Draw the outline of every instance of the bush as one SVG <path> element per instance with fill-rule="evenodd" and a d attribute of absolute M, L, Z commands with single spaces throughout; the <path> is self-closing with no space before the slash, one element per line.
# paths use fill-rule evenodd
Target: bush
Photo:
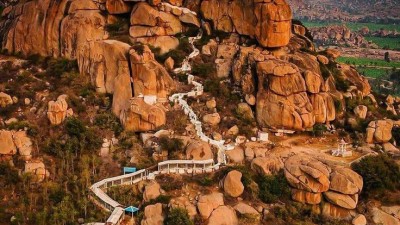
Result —
<path fill-rule="evenodd" d="M 119 119 L 114 115 L 110 113 L 104 113 L 102 114 L 96 115 L 95 119 L 94 120 L 94 124 L 98 126 L 103 129 L 109 129 L 113 130 L 113 131 L 116 136 L 120 136 L 119 135 L 123 130 L 122 124 L 121 124 Z"/>
<path fill-rule="evenodd" d="M 214 63 L 200 63 L 202 64 L 197 63 L 193 65 L 192 74 L 203 78 L 213 77 L 209 75 L 211 75 L 215 74 L 216 70 L 214 66 Z"/>
<path fill-rule="evenodd" d="M 183 142 L 179 139 L 175 138 L 161 137 L 159 141 L 160 145 L 162 150 L 166 150 L 170 156 L 172 156 L 183 149 Z"/>
<path fill-rule="evenodd" d="M 380 155 L 378 156 L 368 156 L 364 158 L 359 162 L 352 165 L 352 169 L 362 176 L 364 183 L 363 194 L 366 195 L 370 194 L 370 192 L 382 192 L 386 190 L 400 190 L 400 168 L 393 159 L 391 159 L 386 155 Z"/>
<path fill-rule="evenodd" d="M 312 131 L 313 135 L 313 136 L 318 137 L 324 136 L 323 135 L 327 130 L 326 126 L 323 124 L 315 124 Z"/>
<path fill-rule="evenodd" d="M 174 208 L 170 210 L 164 222 L 165 225 L 193 225 L 193 223 L 190 219 L 190 218 L 186 209 L 180 208 Z"/>
<path fill-rule="evenodd" d="M 256 181 L 259 186 L 259 197 L 263 202 L 268 203 L 273 203 L 282 198 L 289 198 L 290 194 L 290 189 L 285 177 L 284 176 L 283 171 L 279 171 L 278 175 L 272 176 L 274 175 L 260 176 L 256 179 Z"/>

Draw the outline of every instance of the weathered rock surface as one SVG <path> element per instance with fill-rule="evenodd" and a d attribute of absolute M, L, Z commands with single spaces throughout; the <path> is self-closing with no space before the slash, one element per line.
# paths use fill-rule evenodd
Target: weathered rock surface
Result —
<path fill-rule="evenodd" d="M 214 29 L 230 33 L 235 32 L 239 34 L 256 38 L 263 47 L 281 47 L 287 45 L 289 42 L 291 31 L 291 23 L 292 15 L 289 5 L 284 1 L 241 1 L 237 0 L 233 1 L 223 0 L 224 1 L 212 0 L 206 0 L 201 2 L 201 11 L 205 19 L 213 21 Z"/>
<path fill-rule="evenodd" d="M 366 225 L 367 223 L 366 217 L 364 216 L 365 215 L 359 214 L 353 218 L 352 223 L 354 225 Z"/>
<path fill-rule="evenodd" d="M 214 210 L 211 215 L 208 221 L 208 225 L 238 225 L 239 223 L 236 214 L 235 210 L 229 206 L 220 206 Z"/>
<path fill-rule="evenodd" d="M 13 136 L 11 131 L 4 130 L 0 130 L 0 154 L 3 155 L 14 155 L 17 153 L 17 149 L 15 145 L 13 140 Z"/>
<path fill-rule="evenodd" d="M 208 195 L 204 195 L 200 196 L 197 205 L 198 209 L 200 214 L 202 218 L 206 219 L 210 217 L 211 213 L 217 208 L 224 205 L 223 194 L 221 193 L 216 193 L 217 192 Z"/>
<path fill-rule="evenodd" d="M 259 82 L 258 88 L 256 108 L 257 120 L 260 125 L 266 127 L 271 127 L 280 128 L 284 127 L 288 129 L 301 130 L 312 127 L 316 121 L 313 112 L 313 108 L 309 98 L 306 92 L 306 84 L 297 67 L 293 64 L 278 60 L 269 60 L 257 64 L 258 84 Z"/>
<path fill-rule="evenodd" d="M 144 216 L 142 222 L 141 220 L 141 225 L 163 225 L 164 219 L 162 207 L 162 204 L 160 203 L 156 203 L 158 204 L 146 206 L 144 210 Z"/>
<path fill-rule="evenodd" d="M 157 105 L 149 105 L 145 103 L 143 98 L 134 98 L 130 100 L 129 107 L 121 111 L 120 119 L 123 126 L 124 126 L 125 130 L 137 132 L 144 132 L 154 130 L 158 128 L 166 123 L 166 116 L 165 109 L 161 106 Z"/>
<path fill-rule="evenodd" d="M 79 58 L 79 65 L 80 73 L 89 76 L 92 83 L 96 88 L 97 92 L 113 94 L 113 103 L 112 107 L 113 113 L 117 116 L 119 116 L 122 110 L 128 107 L 129 100 L 132 96 L 132 87 L 130 79 L 129 59 L 128 54 L 131 46 L 122 42 L 114 40 L 102 40 L 93 42 L 85 46 L 86 51 Z"/>
<path fill-rule="evenodd" d="M 226 152 L 227 160 L 231 163 L 239 164 L 243 163 L 245 157 L 244 155 L 244 151 L 242 147 L 238 146 L 236 146 L 233 150 L 227 151 Z"/>
<path fill-rule="evenodd" d="M 358 201 L 358 194 L 352 195 L 347 195 L 331 191 L 326 191 L 328 192 L 324 192 L 324 197 L 331 203 L 337 206 L 339 206 L 346 209 L 355 209 L 357 205 Z"/>
<path fill-rule="evenodd" d="M 58 125 L 60 124 L 66 119 L 67 115 L 68 105 L 66 101 L 67 96 L 65 95 L 60 95 L 57 99 L 56 101 L 52 101 L 48 102 L 47 118 L 49 119 L 51 124 L 54 125 Z"/>
<path fill-rule="evenodd" d="M 132 8 L 132 6 L 124 1 L 125 0 L 106 0 L 106 7 L 107 11 L 111 14 L 122 14 L 131 12 Z"/>
<path fill-rule="evenodd" d="M 206 142 L 200 141 L 193 141 L 187 146 L 186 151 L 186 158 L 190 160 L 203 160 L 212 159 L 213 157 L 213 153 L 212 153 L 210 145 Z"/>
<path fill-rule="evenodd" d="M 187 210 L 188 211 L 188 215 L 192 218 L 193 218 L 197 215 L 197 211 L 195 206 L 191 203 L 187 197 L 181 196 L 183 197 L 179 197 L 171 199 L 169 206 L 172 208 L 182 208 Z"/>
<path fill-rule="evenodd" d="M 270 175 L 275 174 L 284 168 L 284 164 L 280 158 L 276 156 L 270 155 L 271 156 L 263 157 L 259 157 L 252 160 L 251 165 L 251 169 L 256 172 L 262 175 Z"/>
<path fill-rule="evenodd" d="M 173 80 L 168 73 L 165 68 L 156 61 L 154 55 L 148 46 L 143 46 L 143 51 L 139 53 L 133 49 L 129 51 L 132 71 L 133 82 L 134 96 L 137 97 L 141 94 L 145 96 L 155 96 L 159 99 L 166 99 L 174 87 L 175 89 L 175 84 Z"/>
<path fill-rule="evenodd" d="M 0 92 L 0 107 L 4 107 L 3 108 L 9 105 L 13 104 L 13 100 L 12 100 L 11 96 L 3 92 Z"/>
<path fill-rule="evenodd" d="M 18 131 L 13 134 L 13 137 L 14 143 L 18 151 L 19 155 L 25 160 L 30 160 L 32 156 L 31 155 L 31 154 L 33 150 L 33 145 L 32 141 L 27 135 L 26 131 Z"/>
<path fill-rule="evenodd" d="M 143 200 L 147 202 L 151 200 L 155 199 L 161 195 L 161 188 L 159 184 L 157 182 L 153 181 L 151 182 L 145 186 L 143 194 Z"/>
<path fill-rule="evenodd" d="M 341 167 L 339 167 L 334 169 L 330 176 L 330 190 L 331 190 L 344 194 L 351 195 L 360 193 L 363 187 L 363 180 L 361 176 L 352 170 L 347 168 Z"/>
<path fill-rule="evenodd" d="M 39 160 L 34 160 L 36 161 L 30 161 L 25 163 L 25 166 L 24 173 L 28 173 L 32 175 L 33 175 L 33 177 L 34 181 L 38 182 L 42 182 L 46 177 L 50 176 L 50 173 L 47 171 L 43 162 Z"/>
<path fill-rule="evenodd" d="M 243 217 L 252 219 L 259 220 L 260 219 L 260 215 L 258 211 L 256 209 L 249 205 L 242 202 L 239 202 L 238 204 L 234 206 L 234 210 L 235 209 L 237 213 Z"/>
<path fill-rule="evenodd" d="M 242 194 L 244 190 L 244 186 L 242 182 L 241 183 L 242 174 L 241 172 L 234 170 L 232 171 L 230 171 L 226 176 L 223 181 L 223 186 L 225 193 L 232 197 L 238 197 Z"/>
<path fill-rule="evenodd" d="M 385 143 L 389 141 L 392 137 L 392 131 L 393 125 L 394 125 L 392 120 L 376 120 L 378 121 L 373 121 L 369 123 L 367 130 L 367 132 L 366 139 L 367 143 Z"/>
<path fill-rule="evenodd" d="M 375 207 L 371 209 L 372 218 L 374 223 L 378 224 L 393 225 L 400 225 L 400 220 L 389 214 L 383 211 L 376 207 Z"/>
<path fill-rule="evenodd" d="M 324 202 L 322 205 L 322 212 L 321 212 L 323 216 L 339 219 L 350 219 L 354 213 L 354 211 L 353 210 L 349 210 L 335 205 L 328 202 Z"/>
<path fill-rule="evenodd" d="M 203 122 L 211 126 L 214 126 L 220 123 L 221 122 L 221 118 L 219 114 L 220 113 L 214 113 L 212 114 L 208 114 L 204 116 L 203 117 Z"/>
<path fill-rule="evenodd" d="M 299 202 L 313 205 L 321 203 L 322 196 L 321 193 L 314 193 L 301 190 L 297 189 L 292 189 L 291 196 L 293 200 Z"/>
<path fill-rule="evenodd" d="M 305 156 L 295 155 L 286 160 L 285 165 L 285 176 L 291 186 L 298 189 L 303 190 L 310 192 L 317 193 L 328 191 L 330 184 L 329 175 L 330 177 L 331 168 L 319 161 Z"/>

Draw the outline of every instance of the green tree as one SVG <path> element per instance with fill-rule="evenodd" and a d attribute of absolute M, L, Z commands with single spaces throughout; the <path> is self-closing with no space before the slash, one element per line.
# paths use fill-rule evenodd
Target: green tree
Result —
<path fill-rule="evenodd" d="M 170 210 L 164 222 L 164 225 L 193 225 L 193 223 L 190 219 L 190 218 L 186 209 L 180 208 L 174 208 Z"/>

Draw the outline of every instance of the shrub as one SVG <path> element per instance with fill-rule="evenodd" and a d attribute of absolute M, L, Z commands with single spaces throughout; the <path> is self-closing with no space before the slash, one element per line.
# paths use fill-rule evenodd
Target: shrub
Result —
<path fill-rule="evenodd" d="M 192 74 L 203 78 L 212 77 L 209 75 L 211 75 L 215 74 L 216 70 L 214 66 L 214 63 L 196 63 L 195 65 L 194 63 L 192 70 Z"/>
<path fill-rule="evenodd" d="M 278 199 L 283 198 L 289 198 L 290 194 L 290 189 L 285 177 L 284 176 L 283 171 L 279 171 L 278 175 L 273 175 L 259 176 L 256 180 L 256 181 L 259 186 L 259 197 L 263 202 L 268 203 L 273 203 L 277 201 Z"/>
<path fill-rule="evenodd" d="M 94 124 L 98 126 L 103 129 L 109 129 L 113 130 L 114 133 L 117 137 L 123 130 L 123 128 L 121 124 L 119 119 L 114 115 L 111 113 L 104 113 L 102 114 L 96 115 L 95 119 L 94 120 Z"/>
<path fill-rule="evenodd" d="M 323 124 L 315 124 L 312 131 L 313 135 L 313 136 L 320 137 L 324 134 L 327 130 L 326 126 Z"/>
<path fill-rule="evenodd" d="M 359 162 L 352 165 L 352 169 L 358 173 L 363 177 L 364 184 L 363 193 L 368 196 L 369 192 L 375 192 L 373 191 L 381 192 L 385 190 L 395 190 L 400 188 L 400 168 L 393 159 L 391 159 L 386 155 L 381 155 L 377 156 L 368 156 L 364 158 Z"/>
<path fill-rule="evenodd" d="M 161 137 L 159 141 L 160 145 L 162 149 L 168 151 L 169 155 L 173 155 L 177 153 L 178 152 L 183 149 L 183 142 L 179 139 L 175 138 Z"/>
<path fill-rule="evenodd" d="M 170 210 L 164 222 L 165 225 L 193 225 L 193 223 L 190 219 L 190 218 L 186 209 L 180 208 L 174 208 Z"/>
<path fill-rule="evenodd" d="M 4 182 L 2 185 L 8 186 L 6 185 L 17 184 L 20 180 L 20 178 L 18 174 L 18 170 L 14 168 L 12 168 L 9 164 L 5 163 L 1 162 L 3 163 L 0 163 L 0 182 L 1 184 L 3 180 Z"/>

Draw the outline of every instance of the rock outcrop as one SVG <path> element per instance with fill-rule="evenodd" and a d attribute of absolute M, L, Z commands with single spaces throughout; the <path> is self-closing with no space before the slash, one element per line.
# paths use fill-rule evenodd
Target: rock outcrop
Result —
<path fill-rule="evenodd" d="M 315 159 L 300 155 L 296 155 L 289 158 L 285 163 L 285 176 L 292 188 L 292 199 L 295 201 L 312 205 L 317 205 L 321 204 L 321 211 L 322 215 L 329 217 L 345 219 L 350 219 L 354 215 L 353 211 L 357 207 L 358 201 L 358 197 L 363 187 L 363 181 L 361 176 L 350 169 L 342 167 L 338 167 L 332 168 Z"/>
<path fill-rule="evenodd" d="M 144 102 L 144 99 L 140 97 L 137 97 L 130 100 L 129 107 L 121 111 L 120 120 L 125 129 L 129 131 L 140 132 L 152 131 L 160 127 L 166 123 L 166 114 L 165 110 L 163 106 L 157 105 L 150 105 Z"/>
<path fill-rule="evenodd" d="M 200 141 L 193 141 L 187 146 L 186 151 L 186 159 L 193 160 L 203 160 L 212 159 L 213 157 L 213 153 L 212 153 L 210 145 L 206 142 Z"/>
<path fill-rule="evenodd" d="M 144 212 L 144 216 L 142 222 L 141 220 L 141 225 L 163 225 L 164 219 L 163 211 L 163 207 L 161 203 L 158 203 L 154 205 L 149 205 L 145 207 Z"/>
<path fill-rule="evenodd" d="M 199 197 L 197 205 L 197 207 L 199 211 L 200 216 L 205 219 L 209 218 L 212 212 L 216 209 L 221 206 L 224 206 L 223 194 L 221 193 L 212 193 L 208 195 L 203 195 Z"/>
<path fill-rule="evenodd" d="M 57 99 L 56 101 L 52 101 L 48 102 L 48 104 L 47 117 L 52 125 L 59 125 L 66 119 L 67 115 L 68 108 L 68 104 L 66 101 L 66 100 L 68 96 L 64 95 L 60 95 Z"/>
<path fill-rule="evenodd" d="M 117 116 L 119 116 L 122 110 L 126 108 L 133 93 L 130 79 L 131 75 L 129 67 L 129 58 L 128 56 L 131 46 L 122 42 L 114 40 L 102 40 L 92 42 L 85 46 L 85 51 L 79 56 L 78 61 L 80 73 L 90 77 L 91 82 L 99 93 L 108 93 L 113 94 L 113 103 L 112 107 L 113 113 Z"/>
<path fill-rule="evenodd" d="M 378 121 L 374 121 L 370 122 L 366 131 L 366 142 L 371 144 L 374 143 L 385 143 L 389 142 L 392 138 L 392 129 L 394 124 L 392 120 L 376 120 Z"/>
<path fill-rule="evenodd" d="M 291 34 L 291 22 L 292 16 L 290 7 L 286 2 L 281 0 L 271 1 L 242 1 L 236 0 L 232 1 L 224 0 L 204 0 L 201 4 L 201 11 L 205 19 L 211 21 L 214 26 L 214 30 L 217 30 L 229 33 L 237 32 L 239 34 L 256 38 L 260 45 L 264 47 L 282 47 L 288 44 Z"/>
<path fill-rule="evenodd" d="M 6 19 L 1 22 L 0 27 L 3 32 L 1 41 L 2 43 L 2 48 L 14 53 L 19 52 L 25 55 L 38 54 L 45 56 L 62 57 L 70 59 L 76 59 L 78 55 L 82 52 L 85 45 L 94 40 L 102 40 L 105 34 L 104 27 L 105 23 L 105 19 L 101 14 L 101 12 L 93 1 L 87 0 L 76 0 L 72 1 L 64 0 L 57 1 L 49 0 L 33 0 L 35 1 L 23 2 L 12 7 L 9 13 L 3 15 Z"/>
<path fill-rule="evenodd" d="M 138 52 L 133 49 L 129 52 L 130 56 L 130 61 L 132 70 L 133 86 L 134 92 L 134 96 L 137 97 L 141 94 L 145 96 L 155 96 L 159 99 L 164 99 L 165 102 L 169 94 L 175 86 L 174 82 L 164 67 L 158 63 L 155 59 L 154 55 L 151 51 L 148 46 L 142 46 L 142 52 Z"/>
<path fill-rule="evenodd" d="M 13 104 L 13 101 L 11 96 L 3 92 L 0 92 L 0 107 L 4 107 L 3 108 L 9 105 Z"/>
<path fill-rule="evenodd" d="M 220 206 L 214 210 L 209 218 L 208 223 L 208 225 L 238 225 L 239 223 L 236 214 L 235 210 L 229 206 L 227 206 L 223 205 L 225 206 Z"/>
<path fill-rule="evenodd" d="M 223 180 L 222 185 L 223 183 L 223 188 L 226 194 L 227 194 L 232 197 L 238 197 L 242 194 L 244 190 L 244 186 L 242 182 L 241 183 L 242 174 L 241 172 L 234 170 L 232 171 L 230 171 Z"/>
<path fill-rule="evenodd" d="M 11 156 L 17 154 L 17 151 L 18 152 L 22 159 L 26 161 L 30 160 L 32 157 L 33 145 L 32 141 L 27 135 L 26 131 L 16 131 L 0 130 L 0 155 L 7 155 Z"/>
<path fill-rule="evenodd" d="M 36 182 L 42 182 L 45 178 L 50 176 L 50 174 L 48 170 L 46 170 L 44 163 L 40 160 L 36 160 L 32 161 L 29 161 L 25 163 L 25 166 L 24 173 L 28 173 L 32 175 L 33 177 L 33 181 Z"/>

